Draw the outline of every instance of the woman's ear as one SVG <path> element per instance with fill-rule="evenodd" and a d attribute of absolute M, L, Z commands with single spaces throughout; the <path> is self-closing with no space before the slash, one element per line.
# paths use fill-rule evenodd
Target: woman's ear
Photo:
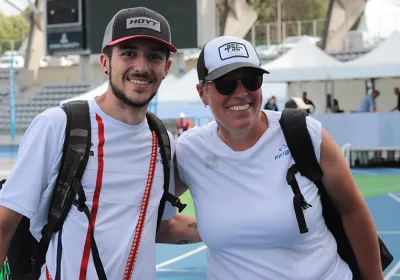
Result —
<path fill-rule="evenodd" d="M 196 88 L 199 94 L 199 96 L 201 99 L 204 105 L 207 106 L 208 104 L 207 95 L 206 97 L 207 93 L 206 87 L 201 85 L 202 84 L 198 84 L 197 83 Z"/>

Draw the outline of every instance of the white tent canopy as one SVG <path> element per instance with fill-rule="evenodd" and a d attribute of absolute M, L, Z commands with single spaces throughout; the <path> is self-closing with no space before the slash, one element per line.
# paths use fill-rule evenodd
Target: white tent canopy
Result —
<path fill-rule="evenodd" d="M 202 105 L 200 98 L 196 89 L 196 85 L 198 82 L 197 69 L 191 69 L 191 70 L 184 75 L 184 76 L 172 83 L 166 88 L 169 91 L 159 95 L 159 102 L 182 102 L 194 104 L 198 103 Z"/>
<path fill-rule="evenodd" d="M 92 89 L 87 92 L 77 96 L 75 96 L 72 98 L 67 99 L 60 101 L 60 105 L 62 105 L 64 103 L 75 100 L 87 100 L 92 99 L 102 94 L 107 91 L 108 86 L 108 82 L 109 81 L 105 82 L 95 88 Z"/>
<path fill-rule="evenodd" d="M 167 100 L 171 90 L 177 82 L 178 80 L 178 78 L 171 74 L 165 77 L 160 86 L 157 93 L 157 102 L 163 102 Z"/>
<path fill-rule="evenodd" d="M 272 62 L 262 65 L 262 67 L 270 72 L 270 74 L 265 76 L 265 82 L 286 82 L 309 81 L 322 81 L 332 79 L 330 70 L 334 67 L 341 66 L 343 63 L 330 56 L 313 43 L 306 37 L 305 37 L 292 49 Z"/>
<path fill-rule="evenodd" d="M 197 69 L 192 69 L 182 77 L 178 79 L 165 90 L 162 95 L 159 96 L 158 107 L 158 116 L 161 118 L 177 118 L 181 112 L 184 112 L 187 117 L 192 118 L 196 118 L 203 117 L 207 118 L 211 116 L 210 110 L 203 105 L 196 88 L 198 82 Z"/>
<path fill-rule="evenodd" d="M 393 32 L 389 38 L 388 38 L 382 43 L 377 47 L 368 53 L 358 58 L 353 60 L 346 63 L 348 65 L 369 65 L 373 64 L 378 65 L 391 63 L 395 62 L 400 63 L 400 54 L 399 50 L 400 44 L 400 34 L 397 32 Z"/>
<path fill-rule="evenodd" d="M 399 50 L 400 42 L 400 34 L 396 31 L 382 43 L 377 47 L 368 53 L 356 59 L 343 64 L 342 67 L 333 69 L 335 79 L 357 79 L 380 78 L 400 77 L 400 54 Z"/>

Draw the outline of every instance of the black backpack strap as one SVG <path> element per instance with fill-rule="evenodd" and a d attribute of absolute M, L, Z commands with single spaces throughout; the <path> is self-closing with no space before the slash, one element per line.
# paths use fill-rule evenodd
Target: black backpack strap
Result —
<path fill-rule="evenodd" d="M 307 178 L 313 182 L 321 182 L 323 174 L 323 172 L 316 157 L 312 141 L 308 131 L 306 120 L 307 112 L 303 110 L 295 109 L 284 109 L 281 116 L 280 123 L 287 145 L 292 156 L 301 175 Z"/>
<path fill-rule="evenodd" d="M 313 206 L 311 204 L 307 203 L 301 192 L 297 181 L 295 177 L 295 175 L 298 171 L 296 164 L 293 164 L 289 169 L 287 173 L 286 179 L 288 184 L 290 185 L 294 194 L 293 203 L 297 221 L 298 223 L 300 233 L 304 233 L 308 232 L 308 230 L 303 212 L 303 209 L 306 209 Z"/>
<path fill-rule="evenodd" d="M 166 129 L 162 121 L 154 114 L 148 111 L 146 115 L 149 125 L 150 129 L 155 131 L 159 142 L 160 152 L 162 159 L 163 164 L 164 180 L 164 192 L 160 202 L 158 211 L 157 228 L 157 232 L 160 225 L 164 211 L 166 201 L 168 201 L 174 206 L 178 208 L 179 212 L 182 212 L 186 205 L 181 203 L 180 199 L 169 192 L 170 172 L 172 155 L 170 138 Z"/>
<path fill-rule="evenodd" d="M 294 176 L 297 171 L 303 176 L 314 182 L 320 193 L 323 214 L 327 227 L 333 235 L 336 241 L 339 255 L 349 266 L 352 271 L 354 279 L 361 279 L 361 273 L 353 250 L 344 230 L 340 215 L 334 206 L 326 190 L 322 181 L 323 173 L 322 169 L 316 157 L 312 141 L 307 128 L 306 119 L 307 113 L 301 110 L 291 109 L 284 109 L 280 121 L 281 127 L 286 140 L 287 145 L 295 163 L 288 172 L 288 177 Z M 383 270 L 387 268 L 393 260 L 393 256 L 388 249 L 382 240 L 378 237 L 381 261 Z M 292 184 L 298 187 L 297 181 Z M 289 171 L 293 174 L 289 175 Z M 300 223 L 298 218 L 299 226 L 300 228 Z"/>
<path fill-rule="evenodd" d="M 48 223 L 42 228 L 42 237 L 39 243 L 38 250 L 35 256 L 32 260 L 32 274 L 30 279 L 39 279 L 41 272 L 41 268 L 45 262 L 45 258 L 52 235 L 54 233 L 62 229 L 63 224 L 72 204 L 76 205 L 78 209 L 86 214 L 91 228 L 92 253 L 95 266 L 99 279 L 105 280 L 106 276 L 101 262 L 96 244 L 93 235 L 93 228 L 90 216 L 90 212 L 85 203 L 86 199 L 80 182 L 86 167 L 89 156 L 91 141 L 91 131 L 89 107 L 87 101 L 78 100 L 63 104 L 63 108 L 67 116 L 64 145 L 60 168 L 51 203 L 48 218 Z M 74 200 L 77 194 L 79 200 Z"/>
<path fill-rule="evenodd" d="M 303 110 L 285 108 L 282 112 L 280 123 L 288 148 L 295 162 L 295 164 L 290 167 L 287 173 L 287 182 L 291 187 L 294 194 L 293 202 L 296 216 L 298 222 L 300 233 L 308 232 L 308 230 L 304 216 L 303 210 L 313 206 L 308 204 L 301 193 L 295 174 L 298 172 L 303 176 L 315 183 L 320 190 L 323 171 L 322 170 L 315 155 L 315 153 L 311 138 L 308 131 L 306 120 L 307 113 Z"/>

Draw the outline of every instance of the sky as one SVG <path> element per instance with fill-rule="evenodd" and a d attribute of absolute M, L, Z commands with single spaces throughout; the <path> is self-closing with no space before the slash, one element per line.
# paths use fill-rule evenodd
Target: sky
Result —
<path fill-rule="evenodd" d="M 365 16 L 366 30 L 369 35 L 385 38 L 389 36 L 394 31 L 400 32 L 400 0 L 369 0 L 366 7 L 364 12 Z"/>
<path fill-rule="evenodd" d="M 18 14 L 20 13 L 5 1 L 4 0 L 0 0 L 0 10 L 3 14 L 7 15 L 11 15 Z M 26 8 L 29 3 L 28 0 L 11 0 L 10 2 L 19 7 L 22 9 Z"/>

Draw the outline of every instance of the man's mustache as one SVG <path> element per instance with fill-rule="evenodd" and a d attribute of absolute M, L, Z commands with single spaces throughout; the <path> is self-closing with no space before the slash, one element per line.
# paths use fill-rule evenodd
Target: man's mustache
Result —
<path fill-rule="evenodd" d="M 153 77 L 152 77 L 147 73 L 132 73 L 134 74 L 129 74 L 127 77 L 128 80 L 136 78 L 146 79 L 144 80 L 152 81 L 154 80 Z"/>

